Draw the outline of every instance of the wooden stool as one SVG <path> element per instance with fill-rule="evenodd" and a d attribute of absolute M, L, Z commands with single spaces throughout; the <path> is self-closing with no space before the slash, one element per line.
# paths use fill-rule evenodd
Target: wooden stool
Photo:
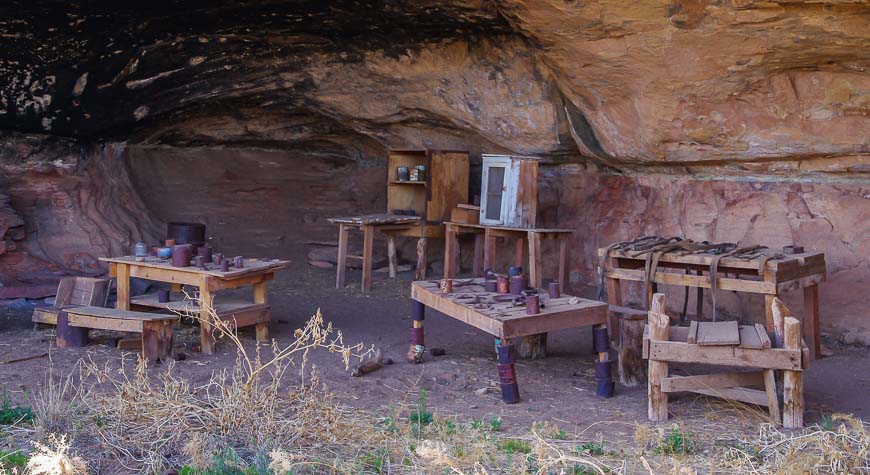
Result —
<path fill-rule="evenodd" d="M 81 306 L 65 308 L 59 314 L 57 321 L 57 346 L 62 347 L 81 347 L 87 343 L 87 334 L 89 329 L 100 329 L 113 331 L 132 332 L 141 333 L 142 349 L 142 357 L 152 361 L 159 360 L 167 360 L 171 355 L 173 343 L 173 326 L 181 318 L 176 315 L 172 315 L 136 312 L 98 307 Z"/>

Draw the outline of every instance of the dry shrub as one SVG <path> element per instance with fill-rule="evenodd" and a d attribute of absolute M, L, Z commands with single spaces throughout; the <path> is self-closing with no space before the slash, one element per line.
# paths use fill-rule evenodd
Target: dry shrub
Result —
<path fill-rule="evenodd" d="M 70 444 L 65 436 L 57 436 L 53 434 L 48 436 L 47 443 L 43 444 L 38 442 L 34 442 L 35 450 L 27 464 L 26 469 L 27 473 L 31 475 L 83 475 L 88 473 L 86 464 L 81 458 L 70 454 Z"/>
<path fill-rule="evenodd" d="M 70 434 L 76 426 L 75 422 L 77 406 L 74 402 L 76 398 L 75 392 L 76 388 L 73 379 L 72 373 L 63 378 L 55 378 L 50 366 L 45 384 L 41 386 L 32 394 L 27 397 L 29 403 L 33 411 L 38 438 L 45 435 L 56 434 Z"/>

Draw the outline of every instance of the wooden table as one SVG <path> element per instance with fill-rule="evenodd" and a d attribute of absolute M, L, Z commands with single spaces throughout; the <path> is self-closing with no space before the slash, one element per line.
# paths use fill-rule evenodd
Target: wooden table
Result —
<path fill-rule="evenodd" d="M 447 222 L 445 234 L 445 253 L 444 278 L 454 278 L 458 272 L 459 252 L 458 235 L 470 233 L 476 234 L 473 276 L 481 276 L 484 269 L 492 269 L 496 261 L 496 238 L 503 237 L 516 239 L 514 265 L 523 266 L 526 244 L 528 249 L 529 263 L 528 269 L 530 285 L 541 290 L 543 286 L 543 277 L 541 253 L 541 244 L 543 239 L 552 239 L 559 242 L 559 266 L 556 278 L 566 289 L 567 279 L 567 237 L 574 231 L 567 229 L 532 228 L 517 228 L 464 223 Z"/>
<path fill-rule="evenodd" d="M 528 315 L 525 306 L 516 306 L 511 302 L 493 302 L 498 294 L 485 291 L 482 278 L 467 279 L 454 279 L 454 293 L 441 293 L 439 281 L 417 281 L 412 283 L 411 297 L 414 302 L 414 327 L 420 334 L 421 339 L 426 306 L 484 331 L 500 339 L 502 345 L 511 346 L 511 340 L 526 336 L 566 329 L 588 326 L 594 326 L 601 331 L 606 331 L 607 311 L 608 307 L 606 303 L 564 295 L 553 300 L 545 294 L 541 294 L 540 298 L 543 305 L 539 314 Z M 599 361 L 603 363 L 609 362 L 608 349 L 597 347 Z M 476 304 L 470 301 L 476 298 L 481 304 Z M 417 344 L 412 341 L 412 352 Z"/>
<path fill-rule="evenodd" d="M 386 213 L 333 218 L 327 221 L 339 225 L 339 234 L 336 279 L 336 289 L 344 288 L 347 259 L 362 259 L 362 278 L 361 287 L 363 292 L 370 291 L 372 279 L 373 241 L 376 229 L 387 236 L 387 252 L 390 278 L 396 278 L 397 258 L 395 237 L 418 237 L 417 250 L 417 265 L 416 276 L 418 280 L 424 279 L 427 265 L 427 246 L 428 238 L 439 238 L 444 236 L 444 227 L 439 223 L 427 223 L 418 216 L 399 215 Z M 362 231 L 363 237 L 362 255 L 348 255 L 348 233 L 352 230 Z"/>
<path fill-rule="evenodd" d="M 140 263 L 130 256 L 99 259 L 109 263 L 109 275 L 117 278 L 117 309 L 126 310 L 136 307 L 161 308 L 191 313 L 199 312 L 200 319 L 201 347 L 203 353 L 211 355 L 214 351 L 214 337 L 207 311 L 200 308 L 197 302 L 185 301 L 180 293 L 183 285 L 195 286 L 198 290 L 200 299 L 209 302 L 221 320 L 233 322 L 236 327 L 256 326 L 257 341 L 268 341 L 268 327 L 271 315 L 267 297 L 267 282 L 273 279 L 276 272 L 287 267 L 288 261 L 275 260 L 263 261 L 255 259 L 245 259 L 244 267 L 240 269 L 233 268 L 228 272 L 221 272 L 216 264 L 211 264 L 205 269 L 194 267 L 173 267 L 169 261 L 150 256 Z M 155 281 L 171 283 L 173 292 L 169 303 L 159 303 L 156 293 L 130 297 L 130 277 Z M 237 288 L 249 285 L 253 287 L 253 302 L 230 300 L 215 301 L 213 294 L 221 290 Z"/>
<path fill-rule="evenodd" d="M 774 331 L 771 305 L 774 298 L 788 291 L 802 289 L 804 298 L 804 316 L 803 331 L 814 358 L 818 358 L 820 353 L 818 284 L 826 279 L 825 255 L 816 251 L 797 254 L 784 255 L 770 259 L 759 257 L 749 260 L 724 256 L 719 262 L 717 270 L 717 288 L 721 290 L 761 294 L 765 296 L 766 327 L 768 331 Z M 651 298 L 657 284 L 662 284 L 711 289 L 711 282 L 709 273 L 715 254 L 692 254 L 666 253 L 660 256 L 654 276 L 647 283 L 647 295 Z M 638 255 L 628 250 L 611 250 L 606 258 L 604 275 L 609 304 L 622 305 L 620 281 L 636 281 L 645 282 L 646 255 Z M 598 250 L 599 258 L 605 257 L 606 247 Z"/>

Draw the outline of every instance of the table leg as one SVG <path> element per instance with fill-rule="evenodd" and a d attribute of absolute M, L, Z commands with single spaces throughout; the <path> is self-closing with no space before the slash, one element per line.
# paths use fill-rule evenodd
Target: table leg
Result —
<path fill-rule="evenodd" d="M 212 314 L 215 313 L 212 306 L 213 302 L 213 297 L 208 288 L 208 279 L 204 278 L 199 286 L 200 326 L 201 351 L 203 354 L 210 355 L 214 353 L 215 338 L 214 333 L 214 328 L 212 322 Z"/>
<path fill-rule="evenodd" d="M 484 235 L 481 233 L 475 233 L 474 253 L 473 270 L 473 276 L 478 277 L 482 276 L 485 267 L 483 262 L 484 258 L 483 251 L 484 253 Z"/>
<path fill-rule="evenodd" d="M 568 292 L 567 258 L 567 241 L 563 235 L 558 238 L 559 242 L 559 266 L 557 279 L 560 284 L 563 291 Z"/>
<path fill-rule="evenodd" d="M 409 342 L 408 359 L 410 363 L 419 364 L 423 362 L 423 356 L 425 352 L 425 346 L 423 322 L 425 318 L 425 306 L 420 302 L 412 299 L 413 317 L 413 323 L 409 333 Z"/>
<path fill-rule="evenodd" d="M 117 263 L 116 268 L 116 274 L 117 296 L 116 308 L 120 310 L 130 310 L 130 266 L 127 264 Z"/>
<path fill-rule="evenodd" d="M 428 240 L 425 236 L 418 239 L 416 251 L 417 253 L 417 266 L 415 274 L 415 280 L 420 281 L 426 279 L 427 261 L 427 246 Z"/>
<path fill-rule="evenodd" d="M 348 236 L 348 228 L 343 224 L 339 224 L 339 234 L 337 254 L 336 288 L 340 289 L 344 288 L 347 256 Z"/>
<path fill-rule="evenodd" d="M 606 324 L 598 324 L 593 327 L 593 342 L 597 355 L 596 370 L 597 390 L 596 394 L 601 397 L 608 398 L 613 397 L 615 384 L 612 377 L 612 364 L 609 357 L 609 352 L 610 348 L 608 332 Z"/>
<path fill-rule="evenodd" d="M 262 280 L 264 281 L 253 284 L 253 299 L 255 304 L 267 304 L 267 280 Z M 262 342 L 269 342 L 269 321 L 261 322 L 256 324 L 256 340 Z"/>
<path fill-rule="evenodd" d="M 372 274 L 373 246 L 374 226 L 370 225 L 366 225 L 362 228 L 364 237 L 363 250 L 362 288 L 363 292 L 365 293 L 369 292 L 371 288 Z"/>
<path fill-rule="evenodd" d="M 777 297 L 776 295 L 765 294 L 765 305 L 766 327 L 769 332 L 774 332 L 775 328 L 774 324 L 773 309 L 772 310 L 773 299 Z M 774 275 L 769 271 L 765 270 L 763 276 L 764 281 L 769 282 L 773 281 Z"/>
<path fill-rule="evenodd" d="M 605 284 L 607 296 L 607 303 L 611 305 L 622 306 L 622 300 L 621 281 L 615 278 L 605 277 Z M 614 329 L 617 328 L 617 322 L 613 321 L 614 316 L 612 312 L 609 312 L 607 324 L 608 326 L 608 330 L 612 340 L 615 338 L 618 332 Z M 616 259 L 607 257 L 605 267 L 608 269 L 616 269 L 617 264 Z"/>
<path fill-rule="evenodd" d="M 489 269 L 495 271 L 496 259 L 496 237 L 490 235 L 490 229 L 485 229 L 484 234 L 484 270 Z"/>
<path fill-rule="evenodd" d="M 820 340 L 820 334 L 818 285 L 814 284 L 803 289 L 804 303 L 804 313 L 803 330 L 804 336 L 814 359 L 820 358 L 821 347 Z"/>
<path fill-rule="evenodd" d="M 515 249 L 514 266 L 519 267 L 523 267 L 524 257 L 524 247 L 526 244 L 525 239 L 521 238 L 516 239 Z"/>
<path fill-rule="evenodd" d="M 514 364 L 514 358 L 511 350 L 512 346 L 509 340 L 502 338 L 501 343 L 497 348 L 498 360 L 498 370 L 503 402 L 508 404 L 519 403 L 519 393 Z"/>
<path fill-rule="evenodd" d="M 397 275 L 397 256 L 394 236 L 390 233 L 391 234 L 387 234 L 387 251 L 388 261 L 389 277 L 394 279 Z"/>
<path fill-rule="evenodd" d="M 541 237 L 539 233 L 531 232 L 528 233 L 529 255 L 529 271 L 530 285 L 540 290 L 543 286 L 541 270 Z"/>
<path fill-rule="evenodd" d="M 445 234 L 445 245 L 444 268 L 444 278 L 455 278 L 458 268 L 458 248 L 459 246 L 457 228 L 453 225 L 447 223 Z"/>

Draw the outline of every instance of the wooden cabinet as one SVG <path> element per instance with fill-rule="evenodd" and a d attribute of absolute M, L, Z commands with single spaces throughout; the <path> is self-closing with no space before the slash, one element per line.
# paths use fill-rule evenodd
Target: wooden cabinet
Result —
<path fill-rule="evenodd" d="M 459 204 L 468 204 L 469 161 L 467 152 L 430 150 L 390 150 L 388 157 L 387 194 L 387 212 L 391 213 L 413 211 L 427 222 L 439 223 L 449 221 L 452 210 Z M 425 167 L 425 181 L 399 180 L 398 167 L 407 167 L 411 169 L 421 165 Z"/>
<path fill-rule="evenodd" d="M 529 157 L 483 154 L 482 159 L 482 180 L 480 222 L 482 224 L 522 228 L 534 228 L 536 223 L 538 159 Z"/>

